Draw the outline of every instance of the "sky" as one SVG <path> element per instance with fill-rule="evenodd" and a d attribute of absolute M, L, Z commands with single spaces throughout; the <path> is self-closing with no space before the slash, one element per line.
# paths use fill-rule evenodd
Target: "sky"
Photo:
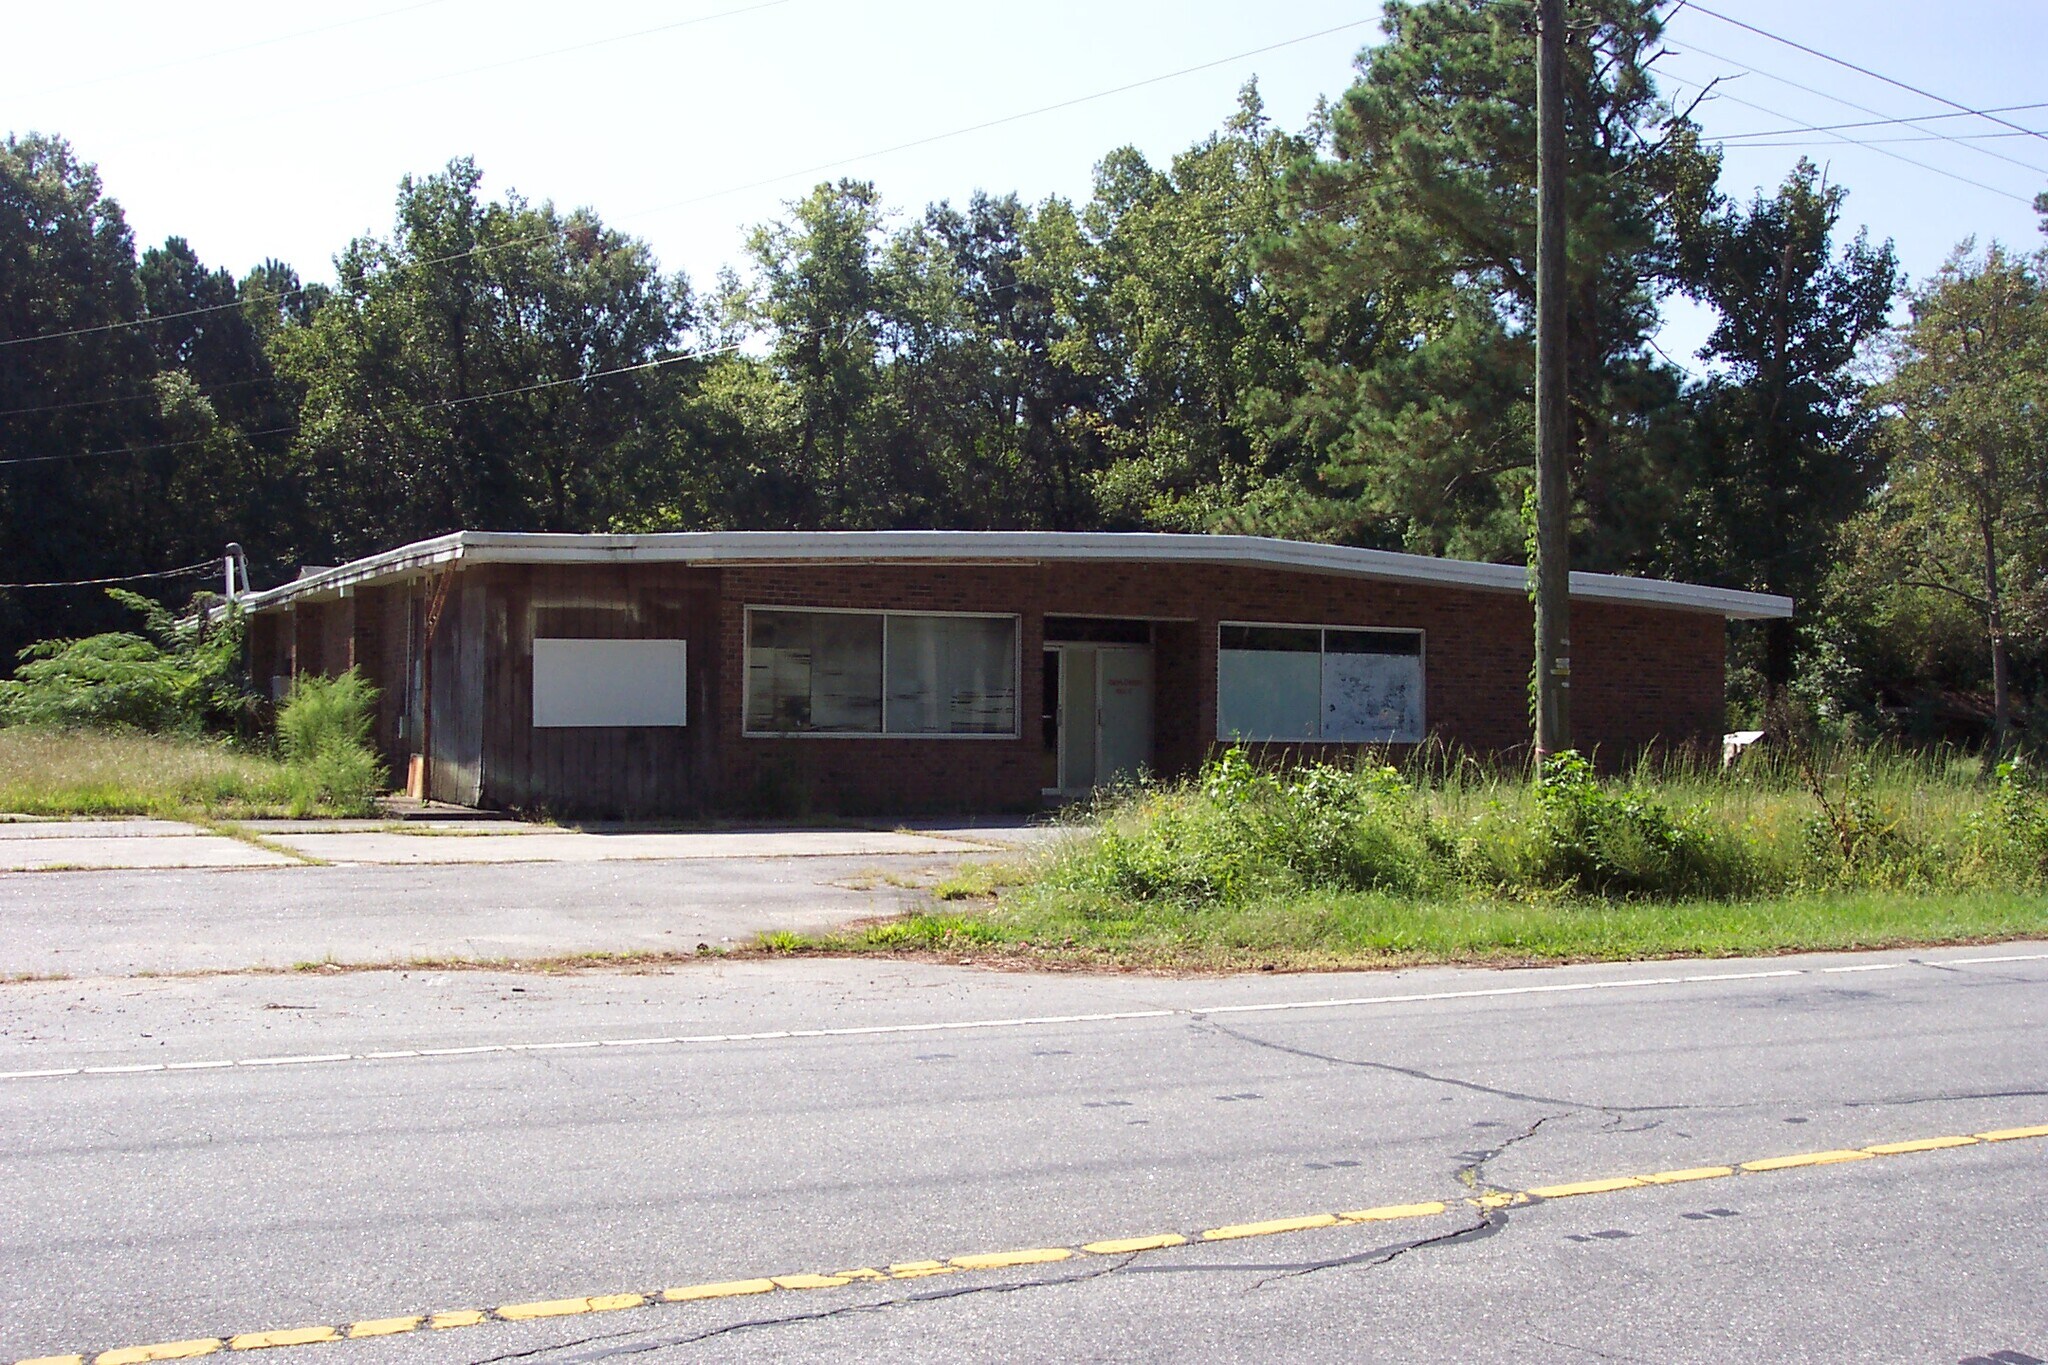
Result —
<path fill-rule="evenodd" d="M 521 0 L 349 0 L 284 6 L 235 0 L 18 6 L 8 19 L 13 59 L 0 98 L 0 131 L 60 133 L 100 171 L 143 247 L 182 234 L 206 262 L 240 272 L 273 256 L 320 280 L 351 236 L 389 232 L 396 182 L 470 154 L 486 174 L 485 191 L 592 208 L 702 288 L 742 256 L 745 233 L 824 177 L 870 178 L 900 214 L 980 190 L 1085 198 L 1099 157 L 1128 143 L 1159 163 L 1217 128 L 1254 75 L 1273 119 L 1292 127 L 1350 82 L 1355 56 L 1379 37 L 1377 2 L 1310 0 L 1255 5 L 1236 0 L 1010 0 L 597 0 L 577 6 Z M 1719 19 L 1693 6 L 1671 9 L 1666 92 L 1685 101 L 1721 77 L 1695 114 L 1711 137 L 1729 138 L 1722 189 L 1741 198 L 1776 185 L 1803 154 L 1850 190 L 1844 222 L 1893 239 L 1910 276 L 1926 277 L 1966 235 L 2032 249 L 2042 241 L 2030 198 L 2048 185 L 2048 141 L 1975 116 L 1815 133 L 1807 127 L 1955 113 L 1939 96 L 1972 109 L 2042 104 L 1997 116 L 2028 130 L 2048 130 L 2048 5 L 2039 0 L 1776 0 L 1712 0 Z M 1675 303 L 1659 343 L 1689 368 L 1708 321 Z M 1926 92 L 1914 93 L 1726 22 L 1738 20 Z"/>

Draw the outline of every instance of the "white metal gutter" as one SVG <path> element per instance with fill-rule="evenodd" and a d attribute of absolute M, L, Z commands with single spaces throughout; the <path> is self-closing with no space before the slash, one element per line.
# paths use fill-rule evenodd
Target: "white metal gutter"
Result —
<path fill-rule="evenodd" d="M 636 534 L 573 534 L 464 531 L 416 543 L 316 573 L 241 599 L 252 612 L 335 595 L 345 589 L 411 578 L 450 564 L 633 564 L 1050 562 L 1061 561 L 1203 563 L 1252 566 L 1521 594 L 1527 591 L 1526 569 L 1517 566 L 1242 535 L 1018 531 L 694 532 Z M 1789 597 L 1654 579 L 1576 572 L 1571 575 L 1572 597 L 1671 608 L 1735 619 L 1786 619 L 1794 613 Z"/>

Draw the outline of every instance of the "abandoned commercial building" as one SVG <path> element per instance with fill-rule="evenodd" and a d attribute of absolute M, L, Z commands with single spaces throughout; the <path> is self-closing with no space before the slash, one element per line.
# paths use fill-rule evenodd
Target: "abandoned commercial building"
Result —
<path fill-rule="evenodd" d="M 295 675 L 359 668 L 381 690 L 376 741 L 415 795 L 467 805 L 621 815 L 690 815 L 800 808 L 857 812 L 1019 810 L 1078 795 L 1121 776 L 1190 773 L 1219 745 L 1242 742 L 1331 757 L 1431 738 L 1478 751 L 1511 751 L 1526 744 L 1531 614 L 1523 568 L 1246 536 L 1037 532 L 746 532 L 591 535 L 461 532 L 387 551 L 247 596 L 252 671 L 279 695 Z M 1788 598 L 1648 579 L 1572 574 L 1572 687 L 1578 744 L 1621 756 L 1653 744 L 1718 746 L 1723 725 L 1725 621 L 1790 616 Z"/>

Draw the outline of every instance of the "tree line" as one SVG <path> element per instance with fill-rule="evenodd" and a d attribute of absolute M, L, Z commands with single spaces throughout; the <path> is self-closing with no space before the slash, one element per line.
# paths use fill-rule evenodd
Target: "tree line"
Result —
<path fill-rule="evenodd" d="M 0 146 L 0 559 L 8 582 L 73 581 L 196 562 L 239 540 L 263 581 L 452 529 L 1011 528 L 1253 532 L 1509 562 L 1525 556 L 1533 475 L 1534 72 L 1524 6 L 1472 0 L 1389 3 L 1383 43 L 1360 54 L 1355 81 L 1296 130 L 1276 126 L 1250 84 L 1221 128 L 1159 166 L 1128 146 L 1103 156 L 1085 201 L 986 194 L 903 213 L 861 179 L 822 183 L 747 236 L 743 260 L 696 287 L 592 211 L 485 194 L 473 161 L 401 181 L 391 231 L 347 243 L 327 286 L 270 260 L 237 278 L 174 238 L 141 252 L 94 169 L 58 136 L 17 134 Z M 1655 78 L 1661 31 L 1653 0 L 1576 0 L 1568 89 L 1573 548 L 1576 568 L 1683 578 L 1796 596 L 1801 618 L 1736 635 L 1737 712 L 1780 706 L 1914 736 L 1967 739 L 2048 724 L 2048 257 L 1965 242 L 1941 271 L 1907 291 L 1891 245 L 1845 227 L 1846 189 L 1803 161 L 1774 190 L 1740 201 L 1719 191 L 1720 153 Z M 0 589 L 0 648 L 105 627 L 113 609 L 97 589 Z M 1682 296 L 1714 312 L 1701 376 L 1657 351 L 1661 307 Z"/>

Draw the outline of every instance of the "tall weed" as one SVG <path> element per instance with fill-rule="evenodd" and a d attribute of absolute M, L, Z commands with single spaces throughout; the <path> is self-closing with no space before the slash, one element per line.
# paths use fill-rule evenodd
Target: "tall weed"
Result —
<path fill-rule="evenodd" d="M 300 676 L 277 713 L 279 750 L 293 781 L 294 805 L 309 811 L 323 808 L 342 814 L 370 814 L 388 776 L 372 742 L 377 690 L 353 667 L 337 677 Z"/>

